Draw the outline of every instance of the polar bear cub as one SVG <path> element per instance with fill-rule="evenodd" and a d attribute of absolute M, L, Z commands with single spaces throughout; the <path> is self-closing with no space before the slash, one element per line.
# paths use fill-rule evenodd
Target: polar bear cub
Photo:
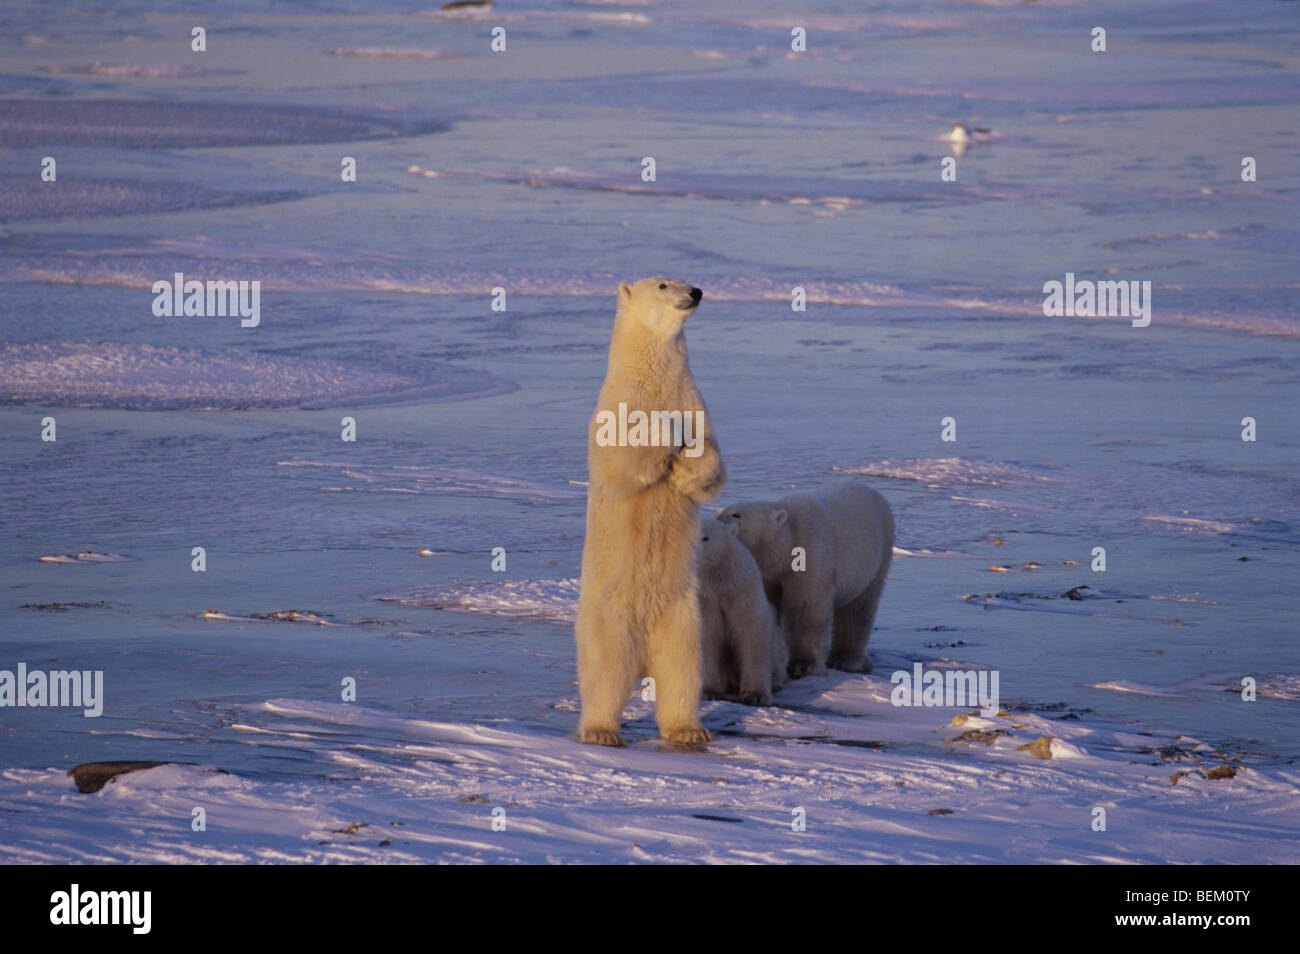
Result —
<path fill-rule="evenodd" d="M 689 369 L 683 326 L 702 298 L 701 290 L 678 281 L 656 278 L 620 285 L 607 371 L 589 427 L 587 516 L 575 634 L 581 702 L 579 737 L 584 742 L 621 746 L 620 717 L 632 691 L 643 675 L 653 678 L 656 712 L 661 737 L 676 744 L 703 744 L 711 738 L 698 719 L 701 690 L 700 617 L 697 592 L 701 503 L 716 498 L 725 481 L 725 470 L 705 406 Z"/>
<path fill-rule="evenodd" d="M 793 494 L 774 502 L 750 502 L 718 511 L 718 519 L 735 526 L 738 537 L 755 557 L 770 599 L 778 606 L 780 624 L 790 650 L 789 675 L 795 677 L 826 674 L 828 666 L 850 672 L 871 671 L 866 650 L 893 553 L 894 525 L 890 507 L 881 494 L 854 480 L 834 482 L 817 495 Z"/>
<path fill-rule="evenodd" d="M 708 698 L 730 698 L 747 705 L 771 705 L 773 692 L 787 685 L 788 649 L 764 590 L 763 578 L 753 557 L 736 535 L 736 527 L 711 518 L 702 519 L 699 596 L 702 630 L 703 695 Z"/>

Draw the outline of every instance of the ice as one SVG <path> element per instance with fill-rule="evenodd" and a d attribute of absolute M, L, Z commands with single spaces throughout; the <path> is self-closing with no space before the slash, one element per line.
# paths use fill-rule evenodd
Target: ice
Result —
<path fill-rule="evenodd" d="M 468 583 L 429 586 L 376 595 L 376 599 L 411 605 L 503 616 L 537 617 L 572 623 L 577 614 L 578 579 L 551 581 L 515 581 Z"/>
<path fill-rule="evenodd" d="M 147 182 L 82 177 L 58 184 L 57 188 L 34 188 L 30 176 L 4 175 L 0 177 L 0 222 L 20 222 L 80 217 L 133 215 L 281 202 L 303 197 L 308 193 L 301 190 L 220 191 L 181 183 Z"/>
<path fill-rule="evenodd" d="M 791 6 L 771 0 L 612 4 L 540 0 L 457 14 L 335 0 L 305 15 L 292 4 L 217 3 L 207 53 L 190 55 L 165 8 L 124 0 L 113 13 L 54 17 L 37 5 L 8 10 L 0 105 L 0 380 L 4 669 L 102 670 L 104 717 L 45 707 L 0 707 L 0 860 L 11 862 L 1299 863 L 1300 654 L 1294 624 L 1300 529 L 1296 250 L 1300 181 L 1288 137 L 1296 116 L 1295 17 L 1287 5 L 1102 4 L 1115 51 L 1092 55 L 1071 4 L 946 1 L 802 11 L 809 51 L 790 49 Z M 657 273 L 692 281 L 705 295 L 685 334 L 729 473 L 719 506 L 860 479 L 882 491 L 895 511 L 898 548 L 869 650 L 874 671 L 800 679 L 764 708 L 702 703 L 713 744 L 688 753 L 661 744 L 650 701 L 628 699 L 624 750 L 579 745 L 574 629 L 585 525 L 587 426 L 601 381 L 619 284 Z M 1044 317 L 1042 287 L 1066 274 L 1153 282 L 1153 324 Z M 262 323 L 154 317 L 151 288 L 174 276 L 262 282 Z M 891 673 L 927 668 L 999 673 L 1003 715 L 891 705 Z M 66 771 L 95 760 L 162 762 L 82 795 Z M 952 124 L 986 130 L 941 180 Z M 492 53 L 488 26 L 509 25 L 509 54 Z M 1112 833 L 1090 830 L 1095 806 L 1111 811 Z M 207 807 L 208 831 L 188 827 L 195 804 Z M 1244 155 L 1258 160 L 1258 182 L 1241 180 Z"/>
<path fill-rule="evenodd" d="M 585 499 L 585 492 L 571 487 L 550 485 L 539 482 L 453 468 L 394 465 L 365 466 L 341 461 L 290 460 L 277 462 L 277 466 L 321 471 L 332 483 L 321 485 L 322 491 L 340 493 L 395 493 L 441 495 L 452 494 L 489 495 L 538 503 L 580 499 Z M 333 481 L 347 481 L 342 485 Z"/>
<path fill-rule="evenodd" d="M 134 148 L 183 148 L 201 146 L 266 145 L 271 143 L 320 142 L 394 136 L 401 130 L 397 125 L 382 118 L 366 118 L 323 109 L 302 109 L 234 103 L 179 103 L 93 99 L 42 100 L 11 98 L 0 100 L 0 144 L 10 147 L 111 146 Z"/>
<path fill-rule="evenodd" d="M 134 558 L 122 555 L 89 551 L 83 551 L 76 554 L 64 554 L 44 555 L 39 558 L 40 562 L 59 564 L 92 564 L 134 562 Z"/>
<path fill-rule="evenodd" d="M 218 352 L 184 348 L 120 343 L 62 341 L 38 344 L 0 346 L 0 402 L 163 410 L 181 408 L 234 408 L 326 405 L 407 399 L 417 395 L 462 396 L 501 387 L 500 383 L 453 372 L 443 382 L 431 374 L 415 377 L 334 361 L 230 349 Z"/>

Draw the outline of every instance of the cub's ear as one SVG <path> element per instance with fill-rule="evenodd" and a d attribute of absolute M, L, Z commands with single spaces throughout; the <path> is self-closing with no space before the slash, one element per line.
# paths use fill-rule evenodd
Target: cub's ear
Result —
<path fill-rule="evenodd" d="M 738 537 L 739 526 L 738 523 L 733 523 L 729 522 L 724 524 L 727 528 L 728 532 L 734 537 Z"/>
<path fill-rule="evenodd" d="M 787 517 L 787 511 L 783 509 L 776 509 L 772 514 L 775 524 L 779 527 L 785 524 Z"/>
<path fill-rule="evenodd" d="M 622 283 L 619 287 L 619 294 L 620 300 L 625 300 L 630 299 L 632 292 L 632 286 L 626 283 Z"/>

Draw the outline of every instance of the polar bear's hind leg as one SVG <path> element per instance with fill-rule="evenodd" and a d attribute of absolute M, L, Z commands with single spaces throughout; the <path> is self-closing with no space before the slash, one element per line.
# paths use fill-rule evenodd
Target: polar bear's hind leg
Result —
<path fill-rule="evenodd" d="M 710 735 L 699 722 L 698 711 L 701 687 L 700 613 L 695 592 L 685 592 L 671 603 L 652 627 L 648 637 L 647 672 L 655 680 L 656 702 L 656 716 L 662 738 L 673 743 L 689 745 L 702 745 L 712 740 Z"/>
<path fill-rule="evenodd" d="M 613 746 L 623 745 L 620 729 L 621 715 L 638 679 L 636 654 L 631 649 L 632 635 L 598 607 L 590 605 L 580 606 L 577 624 L 578 667 L 581 701 L 581 715 L 578 736 L 582 742 Z"/>

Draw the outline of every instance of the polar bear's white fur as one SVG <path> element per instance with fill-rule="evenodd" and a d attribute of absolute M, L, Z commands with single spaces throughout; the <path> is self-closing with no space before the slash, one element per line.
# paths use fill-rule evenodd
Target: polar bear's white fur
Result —
<path fill-rule="evenodd" d="M 698 717 L 701 684 L 700 614 L 697 599 L 700 504 L 717 496 L 725 480 L 725 471 L 704 403 L 689 370 L 683 325 L 702 297 L 700 290 L 680 282 L 657 278 L 620 285 L 606 376 L 589 429 L 589 488 L 576 635 L 581 703 L 579 738 L 586 742 L 621 746 L 620 717 L 630 694 L 643 674 L 654 680 L 657 720 L 662 738 L 680 744 L 703 744 L 711 739 Z M 646 432 L 609 426 L 609 421 L 678 410 L 694 431 L 686 441 L 645 443 Z M 620 446 L 610 438 L 628 439 Z"/>
<path fill-rule="evenodd" d="M 780 623 L 790 650 L 789 674 L 793 677 L 825 674 L 828 667 L 854 672 L 870 672 L 867 646 L 892 557 L 894 526 L 891 510 L 881 494 L 853 480 L 835 482 L 818 495 L 794 494 L 775 502 L 751 502 L 720 510 L 717 519 L 736 525 L 739 538 L 754 555 L 770 598 L 778 605 Z M 803 548 L 803 564 L 794 549 Z"/>
<path fill-rule="evenodd" d="M 762 576 L 752 555 L 736 535 L 736 527 L 707 517 L 701 521 L 701 544 L 699 597 L 702 625 L 703 694 L 708 698 L 732 699 L 746 705 L 771 705 L 773 692 L 787 685 L 788 648 L 778 627 L 776 615 L 765 594 Z"/>

